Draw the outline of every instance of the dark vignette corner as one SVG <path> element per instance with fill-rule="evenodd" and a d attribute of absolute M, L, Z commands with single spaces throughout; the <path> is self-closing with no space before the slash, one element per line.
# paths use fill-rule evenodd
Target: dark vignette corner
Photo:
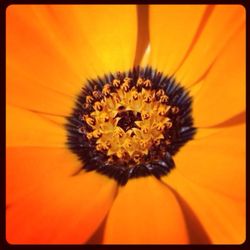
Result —
<path fill-rule="evenodd" d="M 5 12 L 6 4 L 1 1 L 0 4 L 0 54 L 1 58 L 0 63 L 0 112 L 1 116 L 0 121 L 0 129 L 1 127 L 0 134 L 0 153 L 0 189 L 0 234 L 1 240 L 0 247 L 5 241 L 5 135 L 6 137 L 5 130 L 6 132 L 5 125 L 6 116 L 5 105 L 5 51 Z"/>

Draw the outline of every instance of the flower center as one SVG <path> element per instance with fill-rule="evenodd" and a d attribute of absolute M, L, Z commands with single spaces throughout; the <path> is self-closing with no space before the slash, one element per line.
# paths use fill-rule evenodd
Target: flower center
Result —
<path fill-rule="evenodd" d="M 195 131 L 190 113 L 191 113 L 191 99 L 185 90 L 181 87 L 171 78 L 163 77 L 162 73 L 160 73 L 149 68 L 142 69 L 138 67 L 132 71 L 125 73 L 118 72 L 115 76 L 111 75 L 105 77 L 101 79 L 90 81 L 81 94 L 78 99 L 76 108 L 69 120 L 69 124 L 67 124 L 69 135 L 68 143 L 72 151 L 78 155 L 84 164 L 84 169 L 89 170 L 96 170 L 109 176 L 115 179 L 121 184 L 125 184 L 129 178 L 152 174 L 159 178 L 161 176 L 168 173 L 174 166 L 172 157 L 178 150 L 181 146 L 191 139 Z"/>
<path fill-rule="evenodd" d="M 131 110 L 123 110 L 117 114 L 118 121 L 117 126 L 118 126 L 124 130 L 126 132 L 132 129 L 133 128 L 139 128 L 136 124 L 135 122 L 141 120 L 141 114 L 138 112 L 134 112 Z"/>

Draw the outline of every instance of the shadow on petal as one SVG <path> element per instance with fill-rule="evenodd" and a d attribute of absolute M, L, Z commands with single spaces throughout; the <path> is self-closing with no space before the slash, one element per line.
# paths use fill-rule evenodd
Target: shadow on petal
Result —
<path fill-rule="evenodd" d="M 146 50 L 148 46 L 149 42 L 149 6 L 147 5 L 137 5 L 137 19 L 138 25 L 137 23 L 138 34 L 137 38 L 136 51 L 135 55 L 134 64 L 135 66 L 140 65 L 141 61 Z"/>
<path fill-rule="evenodd" d="M 102 222 L 91 237 L 90 237 L 88 241 L 83 244 L 86 244 L 93 245 L 102 244 L 104 232 L 107 218 L 107 215 Z"/>
<path fill-rule="evenodd" d="M 205 229 L 197 217 L 192 209 L 182 197 L 171 187 L 163 182 L 163 184 L 167 186 L 174 194 L 176 198 L 179 203 L 184 215 L 189 236 L 190 242 L 190 244 L 210 244 L 212 243 Z"/>
<path fill-rule="evenodd" d="M 232 126 L 238 125 L 242 124 L 246 122 L 246 115 L 245 111 L 242 112 L 220 123 L 213 126 L 211 127 L 214 128 L 220 128 Z"/>

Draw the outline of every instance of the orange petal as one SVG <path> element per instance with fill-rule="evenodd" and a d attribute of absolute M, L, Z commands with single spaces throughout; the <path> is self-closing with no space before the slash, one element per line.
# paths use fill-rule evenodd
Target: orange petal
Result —
<path fill-rule="evenodd" d="M 56 33 L 56 37 L 60 38 L 63 46 L 72 56 L 75 61 L 74 63 L 79 70 L 80 75 L 84 67 L 88 70 L 89 76 L 92 72 L 94 77 L 111 71 L 124 70 L 128 70 L 134 62 L 137 34 L 137 14 L 135 5 L 53 5 L 49 5 L 37 13 L 43 18 L 43 22 L 46 27 L 50 27 Z"/>
<path fill-rule="evenodd" d="M 179 66 L 189 48 L 192 44 L 194 38 L 200 23 L 202 19 L 206 19 L 210 11 L 206 5 L 150 5 L 150 33 L 151 53 L 151 57 L 148 62 L 154 67 L 168 75 L 172 75 Z"/>
<path fill-rule="evenodd" d="M 48 113 L 53 115 L 66 116 L 70 114 L 74 105 L 76 99 L 76 95 L 74 96 L 67 95 L 63 88 L 59 91 L 53 89 L 53 88 L 42 86 L 44 85 L 39 84 L 39 80 L 34 77 L 32 78 L 31 74 L 27 70 L 27 74 L 19 71 L 22 69 L 16 70 L 11 66 L 7 66 L 6 75 L 6 102 L 11 105 L 20 107 L 25 109 Z M 50 81 L 48 76 L 46 80 L 44 75 L 44 81 L 53 85 L 53 81 Z M 51 77 L 53 74 L 51 72 Z"/>
<path fill-rule="evenodd" d="M 179 205 L 173 193 L 161 183 L 153 177 L 140 178 L 129 180 L 126 186 L 121 188 L 108 216 L 104 234 L 104 243 L 129 244 L 168 244 L 166 243 L 183 244 L 188 243 L 188 238 L 187 231 L 183 216 Z"/>
<path fill-rule="evenodd" d="M 92 77 L 113 71 L 129 69 L 133 64 L 136 42 L 136 10 L 135 6 L 129 5 L 116 5 L 112 6 L 96 5 L 10 5 L 7 10 L 7 27 L 6 31 L 7 63 L 7 101 L 13 104 L 42 111 L 52 112 L 56 114 L 68 114 L 71 110 L 74 100 L 74 96 L 80 92 L 82 86 L 88 77 Z"/>
<path fill-rule="evenodd" d="M 228 42 L 236 33 L 239 29 L 245 22 L 245 8 L 241 5 L 215 5 L 213 10 L 206 23 L 204 23 L 199 36 L 193 48 L 184 62 L 178 70 L 176 74 L 177 80 L 182 82 L 186 85 L 189 85 L 197 81 L 208 69 L 216 58 L 220 55 L 221 51 Z M 225 65 L 228 61 L 224 61 Z"/>
<path fill-rule="evenodd" d="M 234 126 L 222 129 L 215 133 L 205 137 L 191 141 L 180 150 L 174 158 L 177 170 L 191 181 L 209 189 L 212 191 L 217 192 L 236 199 L 244 199 L 245 195 L 246 185 L 245 181 L 246 175 L 246 161 L 245 157 L 246 151 L 246 139 L 245 124 L 242 125 Z"/>
<path fill-rule="evenodd" d="M 201 83 L 201 88 L 194 97 L 193 110 L 194 121 L 196 126 L 201 127 L 206 127 L 215 125 L 236 115 L 244 111 L 245 110 L 246 76 L 246 34 L 245 27 L 242 28 L 227 45 L 214 63 L 206 76 Z"/>
<path fill-rule="evenodd" d="M 66 158 L 67 155 L 59 152 L 47 151 L 30 151 L 19 149 L 7 149 L 7 199 L 15 199 L 15 202 L 10 204 L 6 213 L 6 238 L 9 243 L 14 244 L 77 244 L 85 242 L 92 235 L 104 218 L 112 203 L 116 188 L 116 183 L 106 177 L 95 172 L 85 173 L 80 173 L 74 176 L 65 173 L 71 172 L 67 168 L 72 169 L 73 162 Z M 17 197 L 19 192 L 23 192 L 23 196 Z"/>
<path fill-rule="evenodd" d="M 6 74 L 7 82 L 6 86 L 7 102 L 13 104 L 30 109 L 34 109 L 46 112 L 63 115 L 67 115 L 71 110 L 74 100 L 72 96 L 81 90 L 81 78 L 77 76 L 63 56 L 58 52 L 56 40 L 53 44 L 46 36 L 50 29 L 42 29 L 41 25 L 33 11 L 31 6 L 24 6 L 12 5 L 7 9 L 6 26 L 6 61 L 7 65 Z"/>
<path fill-rule="evenodd" d="M 202 224 L 213 244 L 241 244 L 245 241 L 246 231 L 246 226 L 245 201 L 233 199 L 218 192 L 214 192 L 190 181 L 186 178 L 176 169 L 167 176 L 163 178 L 164 181 L 178 192 L 181 197 L 186 201 L 193 211 L 196 216 Z M 223 185 L 223 178 L 219 184 Z M 195 230 L 194 228 L 192 233 L 195 234 Z"/>
<path fill-rule="evenodd" d="M 48 117 L 44 117 L 37 113 L 29 111 L 19 108 L 7 105 L 6 110 L 6 146 L 25 146 L 58 147 L 65 147 L 66 143 L 66 130 L 63 125 L 63 120 L 65 124 L 65 120 L 63 118 L 59 123 L 55 123 L 53 116 L 51 121 Z"/>
<path fill-rule="evenodd" d="M 23 198 L 31 192 L 32 196 L 36 194 L 36 189 L 40 187 L 41 183 L 52 183 L 57 180 L 68 178 L 74 174 L 80 169 L 82 164 L 73 153 L 70 152 L 67 148 L 25 147 L 8 147 L 6 151 L 6 183 L 7 205 L 11 205 L 12 203 L 17 201 L 21 202 Z"/>

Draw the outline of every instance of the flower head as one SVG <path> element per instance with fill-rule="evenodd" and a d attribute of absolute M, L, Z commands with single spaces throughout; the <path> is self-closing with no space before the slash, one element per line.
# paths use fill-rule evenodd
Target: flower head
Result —
<path fill-rule="evenodd" d="M 245 238 L 245 30 L 245 13 L 242 5 L 154 5 L 146 7 L 125 5 L 10 5 L 6 11 L 7 115 L 6 181 L 6 240 L 12 244 L 23 244 L 136 243 L 190 244 L 197 243 L 241 244 Z"/>

